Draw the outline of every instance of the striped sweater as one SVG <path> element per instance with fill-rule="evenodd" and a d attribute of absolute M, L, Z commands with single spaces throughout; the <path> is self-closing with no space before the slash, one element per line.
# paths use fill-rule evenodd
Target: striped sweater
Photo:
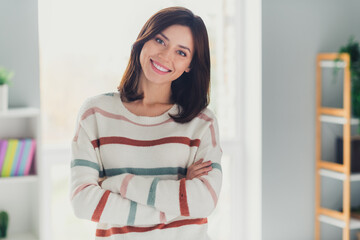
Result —
<path fill-rule="evenodd" d="M 214 209 L 220 192 L 222 180 L 221 160 L 222 152 L 219 142 L 219 137 L 217 121 L 212 111 L 206 108 L 191 121 L 185 124 L 177 123 L 171 119 L 168 114 L 177 114 L 179 106 L 175 104 L 166 112 L 156 117 L 138 116 L 129 111 L 123 104 L 117 91 L 92 97 L 86 100 L 80 109 L 71 149 L 72 153 L 70 194 L 71 202 L 75 215 L 79 218 L 86 219 L 97 222 L 96 239 L 145 239 L 168 240 L 172 239 L 201 240 L 207 239 L 207 218 Z M 187 169 L 191 164 L 201 159 L 212 161 L 212 169 L 207 175 L 189 180 L 185 178 Z"/>

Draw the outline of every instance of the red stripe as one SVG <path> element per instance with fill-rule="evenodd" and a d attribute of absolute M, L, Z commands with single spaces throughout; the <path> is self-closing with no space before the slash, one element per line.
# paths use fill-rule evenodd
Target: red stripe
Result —
<path fill-rule="evenodd" d="M 82 115 L 81 120 L 83 120 L 92 115 L 96 113 L 98 113 L 106 117 L 118 120 L 121 120 L 126 121 L 135 125 L 146 127 L 158 126 L 164 124 L 171 122 L 173 122 L 175 121 L 171 118 L 160 123 L 154 124 L 148 124 L 150 125 L 144 124 L 140 124 L 132 121 L 125 117 L 126 116 L 111 113 L 102 109 L 98 107 L 94 107 L 90 108 Z"/>
<path fill-rule="evenodd" d="M 80 127 L 81 127 L 79 122 L 78 127 L 76 133 L 73 139 L 74 142 L 77 142 L 79 133 L 80 131 Z"/>
<path fill-rule="evenodd" d="M 180 181 L 179 193 L 179 197 L 180 207 L 181 216 L 189 216 L 189 211 L 187 199 L 186 188 L 186 179 L 184 178 L 183 177 Z"/>
<path fill-rule="evenodd" d="M 122 234 L 134 232 L 146 232 L 158 229 L 162 229 L 173 228 L 179 227 L 187 225 L 197 224 L 199 225 L 208 223 L 207 222 L 207 218 L 201 218 L 199 219 L 190 219 L 175 221 L 168 224 L 158 224 L 154 226 L 150 227 L 137 227 L 133 226 L 115 227 L 108 229 L 97 229 L 96 232 L 96 237 L 108 237 L 115 234 Z"/>
<path fill-rule="evenodd" d="M 110 194 L 110 191 L 107 190 L 103 195 L 98 204 L 94 212 L 91 220 L 95 222 L 99 222 L 101 216 L 106 204 L 108 198 Z"/>
<path fill-rule="evenodd" d="M 178 143 L 187 145 L 191 147 L 196 146 L 197 148 L 200 144 L 200 139 L 195 139 L 193 140 L 189 138 L 185 137 L 169 137 L 153 140 L 139 140 L 131 139 L 123 137 L 101 137 L 103 138 L 92 140 L 92 144 L 94 148 L 107 144 L 120 144 L 145 147 L 154 146 L 163 144 L 174 143 Z"/>
<path fill-rule="evenodd" d="M 167 221 L 166 218 L 165 213 L 164 212 L 160 212 L 160 221 L 161 223 L 165 223 Z"/>
<path fill-rule="evenodd" d="M 106 117 L 118 120 L 122 120 L 133 124 L 136 125 L 146 127 L 150 127 L 157 126 L 171 122 L 173 122 L 175 121 L 171 118 L 162 122 L 155 124 L 148 124 L 150 125 L 144 124 L 140 124 L 132 121 L 125 117 L 126 116 L 114 114 L 106 111 L 102 109 L 97 107 L 92 107 L 94 108 L 89 108 L 89 109 L 85 111 L 81 117 L 81 120 L 84 120 L 90 116 L 96 114 L 94 113 L 98 113 Z M 80 128 L 80 123 L 74 137 L 73 141 L 77 141 Z"/>
<path fill-rule="evenodd" d="M 199 118 L 212 123 L 213 121 L 213 119 L 209 117 L 209 116 L 204 113 L 202 113 L 198 114 L 198 116 Z"/>
<path fill-rule="evenodd" d="M 135 175 L 131 174 L 129 175 L 127 175 L 122 182 L 120 189 L 120 193 L 123 198 L 127 197 L 126 196 L 127 188 L 130 181 Z"/>
<path fill-rule="evenodd" d="M 96 108 L 89 108 L 89 109 L 85 111 L 81 117 L 81 120 L 83 120 L 92 115 L 95 113 Z"/>
<path fill-rule="evenodd" d="M 201 113 L 197 116 L 201 119 L 202 119 L 211 123 L 210 128 L 212 139 L 213 148 L 214 147 L 216 147 L 217 143 L 216 144 L 215 130 L 213 124 L 214 120 L 208 116 L 204 113 Z"/>
<path fill-rule="evenodd" d="M 205 185 L 209 191 L 212 197 L 214 202 L 214 206 L 218 205 L 217 204 L 217 200 L 218 201 L 217 195 L 215 191 L 208 180 L 203 177 L 199 177 L 199 178 Z"/>
<path fill-rule="evenodd" d="M 75 191 L 72 196 L 71 199 L 73 199 L 78 193 L 84 189 L 89 186 L 94 185 L 96 186 L 98 184 L 92 183 L 86 183 L 81 185 L 75 190 Z"/>

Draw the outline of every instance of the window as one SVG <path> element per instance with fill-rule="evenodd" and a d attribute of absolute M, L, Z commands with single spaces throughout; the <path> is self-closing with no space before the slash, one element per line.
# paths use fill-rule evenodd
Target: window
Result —
<path fill-rule="evenodd" d="M 224 155 L 222 160 L 224 177 L 223 186 L 217 208 L 209 219 L 209 233 L 213 239 L 231 239 L 231 233 L 234 229 L 234 220 L 240 218 L 231 215 L 237 204 L 234 199 L 234 182 L 235 176 L 234 166 L 238 167 L 239 155 L 236 145 L 238 141 L 236 118 L 236 72 L 237 60 L 236 56 L 235 17 L 235 0 L 201 0 L 197 1 L 183 0 L 162 0 L 144 1 L 136 0 L 126 3 L 115 0 L 102 1 L 92 0 L 79 0 L 75 1 L 65 0 L 39 0 L 39 20 L 41 63 L 41 102 L 44 112 L 43 140 L 45 147 L 63 149 L 65 158 L 54 161 L 50 154 L 45 156 L 51 176 L 51 234 L 53 239 L 88 239 L 94 236 L 95 225 L 90 222 L 76 219 L 73 215 L 68 198 L 68 188 L 70 159 L 67 158 L 71 140 L 75 130 L 75 120 L 80 106 L 87 97 L 107 92 L 115 91 L 127 64 L 132 44 L 145 21 L 154 13 L 162 8 L 170 6 L 182 6 L 187 7 L 204 20 L 208 30 L 210 40 L 212 71 L 211 101 L 210 108 L 214 110 L 218 118 Z"/>

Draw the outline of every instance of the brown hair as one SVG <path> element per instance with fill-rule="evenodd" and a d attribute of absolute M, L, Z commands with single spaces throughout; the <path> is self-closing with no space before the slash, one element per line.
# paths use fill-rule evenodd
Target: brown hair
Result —
<path fill-rule="evenodd" d="M 171 83 L 171 89 L 172 93 L 171 98 L 172 102 L 181 106 L 181 111 L 176 115 L 169 115 L 177 122 L 184 123 L 190 121 L 199 114 L 202 110 L 208 106 L 209 102 L 210 70 L 210 61 L 209 44 L 207 31 L 204 23 L 200 17 L 195 15 L 188 9 L 181 7 L 172 7 L 163 9 L 156 13 L 145 23 L 132 47 L 129 61 L 121 82 L 118 87 L 122 100 L 129 101 L 135 101 L 143 98 L 143 93 L 138 93 L 139 77 L 141 72 L 140 55 L 143 45 L 148 41 L 152 39 L 163 30 L 172 25 L 181 25 L 189 27 L 192 33 L 194 44 L 194 52 L 191 64 L 191 69 L 189 73 L 184 72 L 180 77 Z"/>

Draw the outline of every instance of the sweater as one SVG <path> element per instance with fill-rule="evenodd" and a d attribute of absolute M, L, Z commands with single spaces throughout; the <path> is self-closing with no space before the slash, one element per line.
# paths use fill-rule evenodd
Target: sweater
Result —
<path fill-rule="evenodd" d="M 119 92 L 113 92 L 90 97 L 84 102 L 79 111 L 75 132 L 71 147 L 72 156 L 71 163 L 70 197 L 73 210 L 76 217 L 93 221 L 97 223 L 95 239 L 116 239 L 137 240 L 144 239 L 169 240 L 173 239 L 200 240 L 209 239 L 207 233 L 207 218 L 216 206 L 222 183 L 222 175 L 221 162 L 222 151 L 219 142 L 219 134 L 217 120 L 214 114 L 210 109 L 206 108 L 188 123 L 177 123 L 168 114 L 178 114 L 180 106 L 175 104 L 167 111 L 161 115 L 152 117 L 144 116 L 138 116 L 128 110 L 121 101 Z M 212 170 L 206 175 L 189 180 L 185 179 L 188 166 L 201 159 L 207 161 L 212 160 Z"/>

